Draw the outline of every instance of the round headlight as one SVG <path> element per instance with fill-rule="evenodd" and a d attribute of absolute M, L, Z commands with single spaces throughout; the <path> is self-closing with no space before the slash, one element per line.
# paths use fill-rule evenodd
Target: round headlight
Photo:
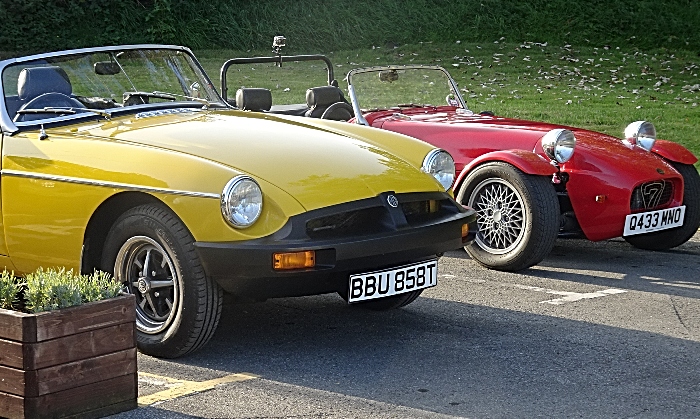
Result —
<path fill-rule="evenodd" d="M 262 192 L 258 184 L 251 177 L 241 175 L 235 177 L 228 182 L 224 188 L 221 197 L 221 210 L 225 220 L 234 227 L 239 228 L 246 228 L 253 224 L 258 218 L 262 212 L 263 200 Z"/>
<path fill-rule="evenodd" d="M 627 126 L 624 132 L 625 139 L 629 144 L 636 145 L 647 151 L 651 151 L 652 148 L 656 140 L 656 131 L 654 126 L 652 123 L 645 121 L 636 121 Z"/>
<path fill-rule="evenodd" d="M 553 129 L 542 137 L 541 142 L 544 151 L 550 159 L 556 160 L 559 163 L 565 163 L 571 158 L 574 152 L 576 141 L 574 134 L 570 131 L 565 129 Z"/>
<path fill-rule="evenodd" d="M 422 171 L 430 174 L 447 190 L 451 187 L 455 177 L 455 166 L 453 158 L 447 151 L 439 149 L 435 149 L 427 154 L 423 162 Z"/>

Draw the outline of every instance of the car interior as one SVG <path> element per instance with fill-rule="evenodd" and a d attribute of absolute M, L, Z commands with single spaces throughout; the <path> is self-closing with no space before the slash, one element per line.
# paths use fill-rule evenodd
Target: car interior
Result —
<path fill-rule="evenodd" d="M 309 88 L 306 92 L 306 103 L 290 105 L 272 105 L 272 95 L 270 89 L 260 88 L 241 88 L 237 90 L 235 104 L 239 109 L 260 112 L 265 112 L 325 119 L 347 121 L 354 116 L 352 107 L 345 98 L 341 89 L 332 85 Z"/>

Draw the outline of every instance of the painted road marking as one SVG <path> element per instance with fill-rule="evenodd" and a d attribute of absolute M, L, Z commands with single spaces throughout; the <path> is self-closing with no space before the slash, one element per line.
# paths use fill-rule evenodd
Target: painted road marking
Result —
<path fill-rule="evenodd" d="M 200 382 L 176 379 L 143 372 L 138 372 L 139 381 L 154 385 L 166 385 L 168 389 L 149 395 L 138 398 L 138 404 L 143 407 L 178 398 L 187 395 L 210 390 L 221 384 L 236 382 L 259 378 L 259 376 L 248 373 L 241 373 L 233 374 L 211 380 Z"/>
<path fill-rule="evenodd" d="M 626 278 L 627 274 L 621 273 L 603 271 L 599 271 L 587 269 L 585 270 L 556 267 L 538 266 L 540 265 L 529 268 L 535 270 L 546 271 L 560 273 L 566 273 L 584 276 L 597 277 L 604 278 L 621 280 Z"/>
<path fill-rule="evenodd" d="M 565 295 L 564 297 L 556 299 L 542 301 L 539 303 L 544 303 L 556 305 L 560 305 L 565 303 L 570 302 L 578 301 L 584 299 L 589 299 L 624 293 L 628 291 L 617 289 L 608 289 L 589 293 L 561 292 L 548 292 L 554 294 Z"/>
<path fill-rule="evenodd" d="M 591 299 L 628 292 L 624 290 L 612 288 L 593 292 L 581 293 L 566 291 L 561 291 L 540 287 L 509 283 L 503 283 L 495 281 L 489 281 L 478 279 L 470 279 L 468 278 L 463 280 L 474 283 L 489 283 L 504 287 L 510 287 L 529 291 L 540 292 L 549 294 L 562 296 L 562 298 L 553 299 L 539 302 L 542 304 L 560 305 L 565 303 L 578 301 L 586 299 Z M 457 278 L 453 275 L 444 274 L 439 276 L 446 278 Z"/>

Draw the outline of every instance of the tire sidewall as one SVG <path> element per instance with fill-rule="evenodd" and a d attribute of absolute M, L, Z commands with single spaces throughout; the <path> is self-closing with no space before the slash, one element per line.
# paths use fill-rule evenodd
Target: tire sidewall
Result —
<path fill-rule="evenodd" d="M 478 167 L 468 174 L 457 194 L 456 200 L 464 205 L 468 204 L 477 186 L 487 179 L 497 179 L 507 183 L 521 196 L 524 220 L 523 235 L 517 245 L 506 253 L 500 254 L 492 253 L 482 248 L 475 240 L 464 248 L 478 263 L 489 268 L 512 271 L 521 270 L 540 262 L 551 250 L 558 235 L 559 223 L 559 205 L 554 190 L 543 189 L 545 180 L 542 176 L 527 175 L 515 167 L 504 162 L 489 162 Z M 535 210 L 546 212 L 543 214 L 535 214 Z M 538 185 L 539 190 L 535 189 L 534 185 Z M 547 196 L 537 196 L 538 193 Z"/>
<path fill-rule="evenodd" d="M 187 264 L 182 263 L 181 256 L 184 252 L 177 240 L 163 223 L 145 211 L 139 211 L 138 207 L 120 217 L 111 230 L 106 239 L 102 262 L 103 269 L 114 274 L 115 263 L 117 254 L 124 243 L 129 239 L 136 236 L 145 236 L 151 238 L 161 245 L 171 259 L 177 278 L 177 283 L 179 294 L 177 305 L 173 307 L 176 313 L 169 326 L 164 330 L 155 334 L 147 334 L 137 329 L 137 339 L 139 348 L 148 352 L 150 348 L 156 349 L 167 343 L 168 347 L 180 347 L 179 341 L 186 341 L 186 331 L 193 327 L 193 319 L 189 319 L 187 307 L 196 307 L 197 303 L 195 293 L 189 291 L 184 278 L 191 278 L 193 274 Z"/>
<path fill-rule="evenodd" d="M 487 255 L 501 259 L 507 259 L 507 254 L 515 254 L 521 252 L 522 248 L 526 246 L 532 234 L 532 221 L 533 217 L 531 205 L 527 205 L 532 199 L 527 188 L 517 174 L 508 166 L 504 164 L 494 163 L 490 163 L 482 166 L 471 172 L 464 181 L 463 186 L 460 190 L 457 197 L 458 202 L 468 205 L 472 195 L 477 187 L 484 181 L 488 179 L 499 179 L 506 182 L 515 189 L 523 200 L 523 207 L 524 217 L 526 221 L 523 231 L 524 234 L 517 246 L 506 254 L 499 255 L 493 254 L 484 249 L 475 241 L 467 246 L 471 252 L 483 253 Z"/>

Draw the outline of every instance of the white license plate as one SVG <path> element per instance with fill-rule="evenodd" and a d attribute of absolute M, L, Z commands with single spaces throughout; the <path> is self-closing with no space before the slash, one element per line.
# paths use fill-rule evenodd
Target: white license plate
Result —
<path fill-rule="evenodd" d="M 629 236 L 663 230 L 672 228 L 682 226 L 684 220 L 685 206 L 678 207 L 627 215 L 626 218 L 623 236 Z"/>
<path fill-rule="evenodd" d="M 437 260 L 430 260 L 428 261 L 385 270 L 353 275 L 350 275 L 348 301 L 350 303 L 390 296 L 435 286 L 437 283 Z"/>

